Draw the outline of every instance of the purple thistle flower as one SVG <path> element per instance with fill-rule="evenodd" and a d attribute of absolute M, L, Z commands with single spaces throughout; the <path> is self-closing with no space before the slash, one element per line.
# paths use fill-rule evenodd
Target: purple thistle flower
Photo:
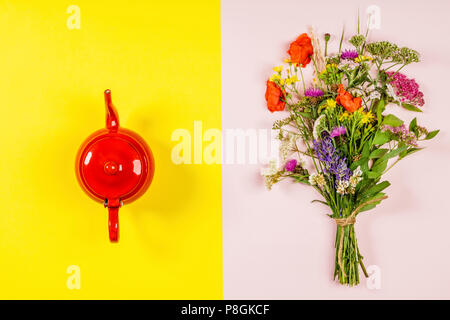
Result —
<path fill-rule="evenodd" d="M 333 145 L 331 138 L 325 137 L 321 140 L 313 140 L 314 150 L 319 160 L 325 165 L 324 172 L 331 175 L 335 175 L 336 179 L 336 183 L 339 180 L 344 180 L 348 181 L 352 175 L 352 171 L 347 167 L 347 160 L 345 157 L 341 157 L 338 152 Z"/>
<path fill-rule="evenodd" d="M 288 171 L 293 172 L 295 169 L 297 165 L 297 161 L 296 159 L 292 159 L 288 161 L 287 162 L 285 166 L 285 170 Z"/>
<path fill-rule="evenodd" d="M 304 95 L 310 97 L 318 97 L 323 96 L 324 93 L 323 92 L 320 88 L 316 88 L 312 87 L 305 90 Z"/>
<path fill-rule="evenodd" d="M 338 126 L 333 128 L 330 134 L 330 137 L 333 138 L 338 136 L 345 135 L 346 133 L 346 128 L 341 126 Z"/>
<path fill-rule="evenodd" d="M 353 50 L 344 50 L 341 54 L 341 58 L 344 59 L 354 59 L 358 57 L 359 55 L 357 51 Z"/>
<path fill-rule="evenodd" d="M 394 89 L 396 95 L 400 98 L 401 102 L 409 103 L 418 106 L 423 106 L 425 102 L 424 103 L 423 93 L 419 90 L 419 86 L 414 79 L 410 79 L 405 75 L 401 73 L 387 72 L 386 74 L 392 79 L 391 84 Z"/>

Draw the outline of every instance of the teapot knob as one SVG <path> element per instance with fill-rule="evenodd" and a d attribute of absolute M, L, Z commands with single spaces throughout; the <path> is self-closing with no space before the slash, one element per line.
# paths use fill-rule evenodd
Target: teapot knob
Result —
<path fill-rule="evenodd" d="M 105 161 L 104 170 L 105 174 L 110 175 L 115 175 L 119 169 L 119 167 L 116 162 L 112 161 L 107 161 L 106 163 Z"/>

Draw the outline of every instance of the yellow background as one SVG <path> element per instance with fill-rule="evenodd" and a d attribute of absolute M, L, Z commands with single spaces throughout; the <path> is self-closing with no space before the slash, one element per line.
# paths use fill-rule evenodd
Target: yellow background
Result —
<path fill-rule="evenodd" d="M 218 165 L 173 165 L 169 153 L 176 142 L 170 141 L 171 133 L 178 128 L 193 130 L 193 120 L 203 120 L 203 129 L 220 128 L 220 34 L 219 1 L 74 1 L 0 1 L 0 109 L 1 113 L 0 178 L 0 298 L 82 299 L 86 298 L 163 299 L 222 299 L 221 171 Z M 74 164 L 77 148 L 90 133 L 105 126 L 103 92 L 107 88 L 111 88 L 113 101 L 118 110 L 121 126 L 134 130 L 146 139 L 155 156 L 156 170 L 153 182 L 146 194 L 135 202 L 121 208 L 119 215 L 121 238 L 119 244 L 109 244 L 107 230 L 107 210 L 84 194 L 75 179 Z M 81 290 L 69 290 L 66 285 L 67 277 L 66 270 L 69 265 L 78 265 L 81 269 Z M 68 18 L 67 7 L 73 4 L 81 8 L 81 30 L 69 30 L 65 24 Z"/>

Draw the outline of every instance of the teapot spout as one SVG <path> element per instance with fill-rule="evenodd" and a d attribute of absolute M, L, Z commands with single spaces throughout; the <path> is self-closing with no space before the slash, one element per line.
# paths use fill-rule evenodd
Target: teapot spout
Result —
<path fill-rule="evenodd" d="M 113 104 L 112 103 L 111 95 L 111 91 L 112 90 L 108 89 L 104 92 L 106 111 L 106 126 L 108 130 L 115 131 L 119 128 L 119 121 L 118 114 Z"/>

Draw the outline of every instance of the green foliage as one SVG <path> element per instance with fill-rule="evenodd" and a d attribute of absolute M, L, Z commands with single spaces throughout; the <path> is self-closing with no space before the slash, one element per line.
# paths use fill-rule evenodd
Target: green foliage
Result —
<path fill-rule="evenodd" d="M 397 127 L 402 125 L 403 123 L 403 121 L 394 115 L 390 114 L 389 114 L 385 116 L 382 122 L 383 125 L 388 125 L 393 127 Z"/>
<path fill-rule="evenodd" d="M 319 78 L 327 85 L 330 85 L 337 84 L 341 83 L 343 77 L 343 73 L 339 70 L 335 64 L 329 64 L 324 71 L 320 74 Z"/>
<path fill-rule="evenodd" d="M 366 46 L 367 51 L 381 62 L 388 59 L 393 62 L 404 64 L 406 65 L 415 62 L 419 62 L 420 57 L 418 52 L 412 49 L 406 47 L 400 48 L 395 44 L 387 41 L 382 41 L 378 42 L 371 43 Z"/>
<path fill-rule="evenodd" d="M 396 156 L 397 156 L 408 148 L 408 146 L 404 145 L 403 145 L 387 153 L 378 160 L 384 161 L 382 160 L 387 160 Z"/>
<path fill-rule="evenodd" d="M 428 140 L 432 139 L 438 134 L 440 130 L 434 130 L 427 134 L 425 139 Z"/>
<path fill-rule="evenodd" d="M 361 208 L 358 212 L 360 213 L 366 211 L 368 211 L 374 208 L 379 204 L 380 204 L 382 200 L 376 202 L 375 203 L 369 204 Z M 386 194 L 381 192 L 373 196 L 362 201 L 360 202 L 363 202 L 376 199 L 382 198 Z"/>
<path fill-rule="evenodd" d="M 366 38 L 362 35 L 354 35 L 349 41 L 355 48 L 359 48 L 365 42 Z"/>
<path fill-rule="evenodd" d="M 367 174 L 368 178 L 371 179 L 376 179 L 380 177 L 383 173 L 387 166 L 387 163 L 388 161 L 389 160 L 380 158 L 374 162 L 372 167 L 370 171 Z"/>
<path fill-rule="evenodd" d="M 400 104 L 400 105 L 407 110 L 417 112 L 422 112 L 422 110 L 415 106 L 411 104 L 403 103 Z"/>
<path fill-rule="evenodd" d="M 413 118 L 415 119 L 412 119 L 409 125 L 409 131 L 413 132 L 417 135 L 415 136 L 419 135 L 416 133 L 417 122 L 417 118 Z"/>
<path fill-rule="evenodd" d="M 399 156 L 401 159 L 407 156 L 423 149 L 424 148 L 417 148 L 411 147 L 413 148 L 408 148 L 406 151 L 402 152 Z"/>
<path fill-rule="evenodd" d="M 375 106 L 375 110 L 377 117 L 378 124 L 382 122 L 382 113 L 385 109 L 385 101 L 384 99 L 380 99 L 376 104 Z"/>
<path fill-rule="evenodd" d="M 369 43 L 366 47 L 367 51 L 373 56 L 381 59 L 382 60 L 396 57 L 399 49 L 398 46 L 390 42 L 386 41 L 379 41 L 381 42 L 377 42 Z"/>
<path fill-rule="evenodd" d="M 372 145 L 383 145 L 388 142 L 392 140 L 392 139 L 391 135 L 387 132 L 384 132 L 380 130 L 378 131 L 377 131 L 374 138 L 372 142 Z"/>
<path fill-rule="evenodd" d="M 389 151 L 388 149 L 380 148 L 381 149 L 376 149 L 370 154 L 369 159 L 381 158 L 384 155 Z"/>
<path fill-rule="evenodd" d="M 363 202 L 371 199 L 371 197 L 372 197 L 379 194 L 378 193 L 390 186 L 390 182 L 386 181 L 383 181 L 383 182 L 376 184 L 366 190 L 358 196 L 358 202 Z"/>

